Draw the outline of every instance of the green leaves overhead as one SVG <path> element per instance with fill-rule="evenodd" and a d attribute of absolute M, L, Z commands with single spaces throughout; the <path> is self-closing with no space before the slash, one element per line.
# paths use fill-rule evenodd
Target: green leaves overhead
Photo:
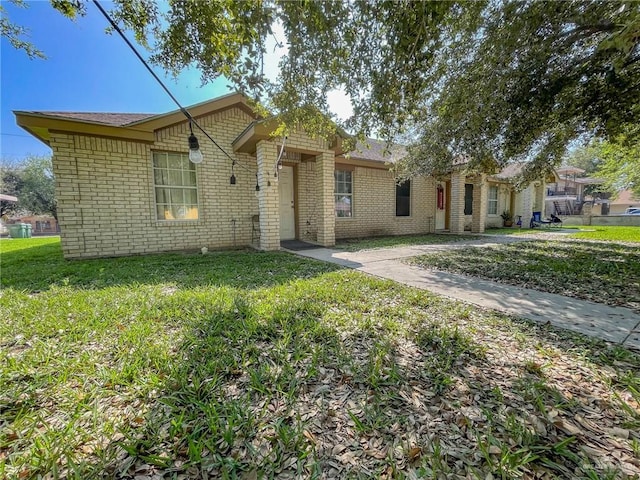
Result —
<path fill-rule="evenodd" d="M 343 126 L 354 133 L 410 142 L 410 157 L 403 165 L 405 174 L 448 172 L 455 160 L 465 159 L 470 167 L 491 170 L 513 161 L 528 161 L 525 178 L 555 166 L 574 140 L 595 134 L 612 138 L 640 120 L 640 3 L 632 1 L 499 1 L 485 2 L 328 0 L 324 1 L 244 0 L 171 0 L 163 13 L 152 0 L 117 0 L 113 14 L 153 49 L 153 60 L 174 73 L 194 64 L 201 72 L 204 83 L 223 75 L 234 87 L 260 102 L 264 111 L 278 115 L 284 127 L 304 123 L 311 134 L 330 135 L 336 128 L 328 119 L 327 93 L 337 89 L 349 94 L 354 114 Z M 285 54 L 277 61 L 271 56 L 273 43 L 285 46 Z M 268 70 L 278 72 L 277 78 L 268 78 Z M 278 61 L 277 69 L 265 62 Z"/>
<path fill-rule="evenodd" d="M 425 107 L 425 119 L 418 122 L 421 138 L 413 149 L 409 168 L 429 171 L 446 169 L 457 156 L 465 155 L 475 165 L 485 166 L 493 161 L 498 168 L 511 161 L 529 161 L 525 177 L 558 164 L 568 145 L 584 134 L 615 135 L 626 124 L 637 122 L 640 74 L 638 36 L 630 44 L 623 42 L 622 32 L 640 17 L 638 3 L 606 2 L 498 2 L 487 7 L 477 27 L 449 42 L 445 51 L 450 55 L 440 54 L 438 69 L 432 74 L 447 87 L 436 93 Z M 614 37 L 618 46 L 613 48 Z"/>

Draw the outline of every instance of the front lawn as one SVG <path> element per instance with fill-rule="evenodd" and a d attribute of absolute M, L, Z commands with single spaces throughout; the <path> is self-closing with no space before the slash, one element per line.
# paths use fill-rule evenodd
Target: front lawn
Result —
<path fill-rule="evenodd" d="M 388 236 L 337 240 L 336 248 L 348 251 L 354 251 L 405 246 L 442 244 L 474 240 L 482 238 L 474 235 L 432 234 L 423 234 L 419 235 L 410 235 Z"/>
<path fill-rule="evenodd" d="M 565 238 L 572 239 L 582 239 L 617 242 L 634 243 L 640 243 L 640 227 L 634 226 L 573 226 L 553 227 L 542 227 L 533 229 L 525 228 L 521 229 L 517 228 L 490 228 L 485 231 L 486 234 L 495 235 L 506 235 L 521 236 L 542 235 L 546 234 L 560 236 L 560 234 L 565 233 Z"/>
<path fill-rule="evenodd" d="M 173 254 L 117 259 L 64 262 L 56 239 L 1 240 L 2 286 L 0 305 L 0 478 L 21 479 L 54 478 L 482 478 L 621 478 L 640 474 L 640 357 L 624 349 L 548 327 L 517 321 L 411 288 L 284 253 L 232 252 L 205 254 Z"/>
<path fill-rule="evenodd" d="M 469 247 L 413 257 L 408 262 L 426 268 L 432 268 L 470 275 L 495 281 L 588 300 L 640 310 L 640 247 L 609 242 L 551 241 L 530 241 L 486 247 Z"/>
<path fill-rule="evenodd" d="M 586 239 L 607 241 L 640 243 L 640 227 L 636 226 L 581 226 L 577 228 L 581 231 L 571 235 L 572 238 Z"/>

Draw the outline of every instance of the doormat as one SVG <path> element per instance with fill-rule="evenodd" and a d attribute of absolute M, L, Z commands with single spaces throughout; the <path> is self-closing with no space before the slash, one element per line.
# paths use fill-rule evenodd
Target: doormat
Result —
<path fill-rule="evenodd" d="M 282 248 L 294 251 L 322 248 L 322 247 L 318 245 L 312 244 L 298 240 L 289 240 L 285 241 L 281 241 L 280 244 Z"/>

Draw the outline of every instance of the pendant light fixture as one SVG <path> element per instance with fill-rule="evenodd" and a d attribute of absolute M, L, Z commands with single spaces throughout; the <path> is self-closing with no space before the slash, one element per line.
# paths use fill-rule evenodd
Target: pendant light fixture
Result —
<path fill-rule="evenodd" d="M 201 163 L 203 160 L 203 155 L 200 149 L 198 140 L 196 136 L 194 135 L 192 127 L 192 123 L 190 120 L 189 124 L 190 130 L 190 135 L 188 140 L 189 146 L 189 159 L 192 163 L 197 164 Z"/>
<path fill-rule="evenodd" d="M 235 162 L 236 164 L 235 159 L 232 161 L 231 172 L 230 183 L 231 185 L 235 185 L 236 183 L 236 178 L 234 172 Z"/>

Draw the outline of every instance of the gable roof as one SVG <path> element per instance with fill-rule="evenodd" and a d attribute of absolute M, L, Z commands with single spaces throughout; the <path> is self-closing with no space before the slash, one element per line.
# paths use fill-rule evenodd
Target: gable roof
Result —
<path fill-rule="evenodd" d="M 361 160 L 366 160 L 387 163 L 394 163 L 407 155 L 406 147 L 402 145 L 396 144 L 388 145 L 387 142 L 371 138 L 367 138 L 365 142 L 358 141 L 354 150 L 348 153 L 349 158 Z"/>
<path fill-rule="evenodd" d="M 514 164 L 509 164 L 505 166 L 502 170 L 491 176 L 491 178 L 502 180 L 509 180 L 522 174 L 524 166 L 524 163 L 512 163 Z"/>
<path fill-rule="evenodd" d="M 146 113 L 116 113 L 94 112 L 73 112 L 51 111 L 25 111 L 21 112 L 44 117 L 53 117 L 86 122 L 103 124 L 113 126 L 123 126 L 156 116 L 158 114 Z"/>
<path fill-rule="evenodd" d="M 54 130 L 64 132 L 86 134 L 105 137 L 132 139 L 150 143 L 154 141 L 154 131 L 186 121 L 186 117 L 182 110 L 178 109 L 170 112 L 160 114 L 146 113 L 78 112 L 43 111 L 14 111 L 17 124 L 48 145 L 50 137 L 50 132 Z M 201 117 L 212 113 L 238 107 L 256 119 L 255 113 L 249 105 L 247 97 L 239 93 L 232 93 L 190 106 L 185 108 L 193 118 Z"/>

